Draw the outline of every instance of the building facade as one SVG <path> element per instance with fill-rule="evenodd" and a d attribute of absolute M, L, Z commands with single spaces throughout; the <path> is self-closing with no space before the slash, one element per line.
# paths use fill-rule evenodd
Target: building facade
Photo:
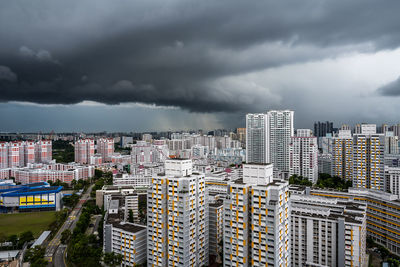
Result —
<path fill-rule="evenodd" d="M 328 199 L 316 196 L 293 194 L 291 196 L 291 206 L 292 210 L 291 215 L 292 238 L 291 242 L 292 246 L 292 266 L 349 266 L 360 267 L 364 266 L 367 261 L 366 256 L 366 213 L 367 209 L 365 204 L 355 203 L 349 200 L 333 199 Z"/>
<path fill-rule="evenodd" d="M 291 137 L 294 136 L 294 111 L 286 110 L 272 110 L 268 112 L 269 136 L 269 140 L 270 160 L 266 163 L 273 163 L 275 168 L 281 171 L 289 172 L 290 166 L 290 153 L 289 149 L 291 141 Z"/>
<path fill-rule="evenodd" d="M 314 123 L 314 135 L 317 137 L 324 137 L 329 133 L 331 134 L 333 131 L 333 123 L 328 121 L 324 122 L 319 122 L 319 121 Z"/>
<path fill-rule="evenodd" d="M 204 175 L 192 173 L 191 160 L 167 160 L 165 163 L 165 175 L 160 175 L 153 178 L 152 185 L 148 191 L 148 207 L 147 211 L 148 217 L 147 223 L 148 231 L 148 250 L 147 254 L 149 266 L 199 266 L 208 265 L 209 255 L 208 209 L 207 196 Z"/>
<path fill-rule="evenodd" d="M 221 243 L 223 239 L 223 201 L 222 199 L 209 203 L 209 255 L 219 257 L 220 253 L 222 253 L 222 248 Z"/>
<path fill-rule="evenodd" d="M 110 162 L 113 154 L 114 152 L 114 139 L 112 138 L 101 138 L 97 140 L 97 153 L 101 154 L 103 163 L 104 162 Z"/>
<path fill-rule="evenodd" d="M 20 141 L 4 142 L 0 142 L 0 169 L 7 168 L 11 168 L 24 167 L 31 163 L 49 163 L 52 159 L 52 141 L 48 140 L 42 140 L 40 141 Z"/>
<path fill-rule="evenodd" d="M 147 232 L 145 226 L 132 223 L 126 221 L 126 217 L 120 205 L 123 204 L 118 200 L 110 200 L 109 208 L 104 219 L 104 228 L 103 251 L 107 253 L 113 252 L 122 256 L 122 266 L 137 266 L 146 262 L 147 250 Z"/>
<path fill-rule="evenodd" d="M 298 129 L 296 135 L 291 138 L 291 143 L 289 148 L 290 154 L 290 162 L 289 175 L 295 175 L 302 176 L 307 179 L 314 184 L 318 179 L 318 153 L 317 138 L 311 135 L 311 130 L 307 129 Z"/>
<path fill-rule="evenodd" d="M 246 164 L 247 166 L 243 171 L 243 178 L 230 183 L 228 186 L 227 196 L 224 202 L 224 247 L 223 260 L 224 266 L 290 266 L 290 221 L 289 217 L 290 213 L 290 207 L 288 197 L 288 183 L 284 181 L 272 181 L 272 165 L 252 164 Z M 267 174 L 262 178 L 260 175 Z"/>
<path fill-rule="evenodd" d="M 346 191 L 321 190 L 317 189 L 307 189 L 304 194 L 328 198 L 335 198 L 341 200 L 349 200 L 353 202 L 367 204 L 367 235 L 377 243 L 387 248 L 390 252 L 400 256 L 400 227 L 399 223 L 400 213 L 400 201 L 397 195 L 384 192 L 377 190 L 361 188 L 351 188 Z M 291 189 L 291 193 L 295 193 L 295 190 Z"/>
<path fill-rule="evenodd" d="M 356 187 L 381 190 L 385 191 L 384 170 L 384 160 L 385 138 L 383 134 L 376 134 L 376 125 L 369 125 L 363 124 L 361 130 L 361 134 L 355 134 L 353 137 L 353 186 Z"/>
<path fill-rule="evenodd" d="M 385 166 L 385 181 L 386 185 L 385 186 L 386 190 L 385 191 L 398 196 L 400 197 L 400 167 L 391 167 Z"/>
<path fill-rule="evenodd" d="M 347 180 L 353 180 L 353 139 L 350 130 L 339 130 L 338 136 L 333 138 L 333 145 L 332 174 Z"/>
<path fill-rule="evenodd" d="M 94 155 L 95 147 L 94 140 L 92 139 L 81 139 L 77 141 L 76 140 L 74 150 L 75 162 L 82 164 L 90 164 L 91 159 Z"/>
<path fill-rule="evenodd" d="M 246 117 L 246 162 L 257 163 L 270 163 L 269 146 L 269 127 L 268 118 L 267 114 L 247 114 Z"/>

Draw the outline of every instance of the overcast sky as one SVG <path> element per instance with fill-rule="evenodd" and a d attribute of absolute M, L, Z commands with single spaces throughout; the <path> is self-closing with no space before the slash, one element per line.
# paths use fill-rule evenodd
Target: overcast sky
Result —
<path fill-rule="evenodd" d="M 291 109 L 295 111 L 295 127 L 310 128 L 315 120 L 331 120 L 338 126 L 343 123 L 369 122 L 374 123 L 400 123 L 400 22 L 399 17 L 400 1 L 342 0 L 297 0 L 289 1 L 181 0 L 71 0 L 67 1 L 55 0 L 0 1 L 0 131 L 132 131 L 243 127 L 245 113 L 264 112 L 270 109 Z"/>

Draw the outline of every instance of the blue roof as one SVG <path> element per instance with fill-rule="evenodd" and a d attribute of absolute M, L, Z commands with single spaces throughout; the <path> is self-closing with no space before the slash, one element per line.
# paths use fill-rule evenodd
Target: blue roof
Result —
<path fill-rule="evenodd" d="M 4 185 L 0 186 L 0 188 L 4 188 L 2 189 L 0 189 L 0 192 L 15 191 L 13 190 L 19 189 L 17 190 L 24 188 L 33 188 L 44 187 L 49 186 L 49 184 L 45 182 L 37 182 L 39 183 L 34 183 L 18 185 L 11 185 L 13 184 L 8 185 Z"/>
<path fill-rule="evenodd" d="M 8 192 L 25 189 L 29 189 L 40 188 L 49 187 L 49 184 L 46 182 L 36 182 L 38 183 L 34 183 L 19 185 L 10 185 L 5 188 L 4 189 L 0 189 L 0 195 L 1 193 L 2 192 Z M 1 188 L 1 185 L 0 187 Z"/>
<path fill-rule="evenodd" d="M 37 182 L 34 186 L 24 185 L 16 187 L 11 188 L 3 191 L 2 193 L 0 190 L 0 195 L 6 197 L 25 195 L 33 195 L 47 193 L 56 193 L 60 192 L 63 188 L 62 186 L 50 186 L 46 183 L 39 187 Z"/>

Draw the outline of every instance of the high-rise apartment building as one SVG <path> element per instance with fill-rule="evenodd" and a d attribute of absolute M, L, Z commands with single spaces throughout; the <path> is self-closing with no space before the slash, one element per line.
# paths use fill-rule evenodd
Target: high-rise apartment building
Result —
<path fill-rule="evenodd" d="M 281 171 L 289 172 L 290 166 L 289 149 L 291 138 L 294 134 L 294 111 L 286 110 L 272 110 L 267 113 L 268 117 L 269 139 L 270 161 L 266 161 L 272 163 L 273 163 L 275 168 Z"/>
<path fill-rule="evenodd" d="M 351 127 L 347 124 L 342 124 L 340 128 L 340 130 L 351 130 Z"/>
<path fill-rule="evenodd" d="M 289 174 L 290 176 L 295 174 L 299 176 L 303 176 L 304 178 L 308 178 L 309 182 L 316 183 L 318 179 L 318 156 L 317 137 L 312 136 L 311 130 L 307 129 L 298 129 L 296 135 L 291 137 L 290 152 L 290 165 Z"/>
<path fill-rule="evenodd" d="M 142 140 L 146 142 L 151 142 L 153 138 L 151 134 L 143 134 L 142 136 Z"/>
<path fill-rule="evenodd" d="M 36 162 L 45 163 L 49 163 L 52 159 L 52 141 L 50 140 L 42 140 L 35 143 L 35 150 Z"/>
<path fill-rule="evenodd" d="M 218 258 L 222 251 L 222 247 L 220 243 L 223 239 L 223 201 L 224 200 L 220 199 L 209 203 L 209 252 L 210 256 L 215 256 Z"/>
<path fill-rule="evenodd" d="M 334 175 L 342 178 L 348 180 L 353 180 L 353 140 L 352 135 L 350 130 L 339 130 L 338 136 L 333 138 L 332 173 Z"/>
<path fill-rule="evenodd" d="M 385 124 L 382 124 L 379 130 L 379 133 L 383 133 L 384 134 L 389 131 L 389 127 L 390 129 L 389 125 Z"/>
<path fill-rule="evenodd" d="M 9 168 L 23 167 L 24 165 L 24 147 L 22 142 L 21 142 L 15 141 L 17 142 L 10 142 L 8 148 L 8 162 Z"/>
<path fill-rule="evenodd" d="M 325 137 L 319 137 L 318 140 L 318 147 L 321 150 L 322 154 L 333 154 L 333 138 L 332 134 L 328 133 Z"/>
<path fill-rule="evenodd" d="M 393 125 L 392 128 L 393 133 L 394 131 L 394 136 L 398 136 L 396 137 L 400 138 L 400 124 L 396 124 L 398 125 Z"/>
<path fill-rule="evenodd" d="M 400 167 L 393 167 L 385 166 L 385 181 L 386 185 L 385 186 L 386 190 L 384 190 L 400 197 Z"/>
<path fill-rule="evenodd" d="M 28 163 L 49 163 L 52 159 L 52 141 L 48 140 L 42 140 L 37 142 L 31 141 L 22 141 L 4 142 L 0 142 L 0 168 L 14 168 L 27 166 Z"/>
<path fill-rule="evenodd" d="M 376 125 L 370 124 L 363 124 L 361 127 L 361 134 L 354 134 L 353 139 L 353 186 L 356 187 L 381 190 L 385 190 L 384 171 L 384 158 L 385 138 L 383 134 L 376 134 Z"/>
<path fill-rule="evenodd" d="M 228 184 L 228 195 L 224 201 L 224 249 L 223 260 L 224 266 L 290 266 L 290 210 L 288 188 L 288 183 L 285 181 L 273 181 L 273 164 L 245 164 L 243 168 L 243 178 Z"/>
<path fill-rule="evenodd" d="M 333 166 L 332 168 L 333 158 L 332 154 L 319 154 L 318 157 L 318 173 L 322 173 L 326 174 L 333 175 L 332 172 Z"/>
<path fill-rule="evenodd" d="M 361 134 L 361 125 L 363 124 L 356 124 L 354 128 L 354 134 Z"/>
<path fill-rule="evenodd" d="M 324 122 L 319 122 L 319 121 L 314 123 L 314 135 L 317 137 L 325 137 L 327 133 L 333 133 L 333 123 L 328 121 Z"/>
<path fill-rule="evenodd" d="M 269 146 L 269 127 L 268 118 L 267 114 L 247 114 L 246 117 L 246 162 L 259 163 L 270 163 Z"/>
<path fill-rule="evenodd" d="M 0 142 L 0 169 L 7 168 L 8 168 L 8 142 Z"/>
<path fill-rule="evenodd" d="M 104 229 L 103 250 L 107 253 L 113 252 L 122 256 L 122 262 L 121 266 L 134 266 L 146 263 L 146 246 L 147 232 L 145 226 L 128 222 L 125 210 L 123 210 L 123 205 L 122 199 L 113 199 L 112 196 L 108 204 L 108 209 L 104 221 Z"/>
<path fill-rule="evenodd" d="M 148 218 L 147 222 L 148 230 L 148 252 L 147 254 L 148 266 L 199 266 L 208 265 L 209 254 L 208 209 L 207 196 L 204 175 L 192 173 L 192 164 L 191 160 L 166 160 L 165 165 L 165 175 L 159 175 L 153 178 L 152 185 L 148 191 Z"/>
<path fill-rule="evenodd" d="M 83 164 L 90 164 L 90 160 L 91 158 L 94 154 L 95 147 L 94 140 L 92 139 L 80 139 L 75 142 L 75 146 L 74 150 L 75 154 L 75 162 Z"/>
<path fill-rule="evenodd" d="M 97 153 L 101 154 L 103 162 L 110 162 L 111 160 L 111 158 L 114 152 L 114 139 L 112 138 L 101 138 L 97 140 Z"/>
<path fill-rule="evenodd" d="M 300 194 L 295 194 L 291 189 L 291 222 L 292 266 L 349 266 L 360 267 L 364 266 L 367 261 L 366 255 L 367 215 L 366 211 L 367 209 L 366 204 L 340 199 L 328 199 L 316 196 Z"/>
<path fill-rule="evenodd" d="M 28 163 L 35 163 L 35 142 L 33 141 L 25 141 L 24 150 L 24 166 L 27 166 Z"/>
<path fill-rule="evenodd" d="M 385 149 L 384 153 L 387 154 L 398 154 L 399 152 L 399 139 L 397 135 L 396 137 L 392 131 L 386 131 L 385 134 Z"/>
<path fill-rule="evenodd" d="M 246 128 L 237 128 L 237 137 L 239 141 L 243 144 L 247 143 L 246 142 Z"/>

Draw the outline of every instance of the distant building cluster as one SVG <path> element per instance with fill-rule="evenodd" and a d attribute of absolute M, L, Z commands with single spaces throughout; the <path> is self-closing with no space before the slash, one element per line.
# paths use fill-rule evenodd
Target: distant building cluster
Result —
<path fill-rule="evenodd" d="M 0 169 L 5 168 L 24 167 L 31 163 L 49 163 L 52 159 L 52 141 L 46 140 L 39 141 L 20 141 L 4 142 L 0 142 Z"/>
<path fill-rule="evenodd" d="M 14 178 L 15 182 L 25 184 L 31 183 L 35 183 L 45 181 L 57 182 L 58 181 L 70 184 L 74 180 L 84 179 L 85 180 L 94 176 L 94 166 L 88 165 L 82 165 L 74 163 L 65 164 L 55 163 L 49 164 L 30 164 L 26 167 L 20 168 L 12 168 L 0 169 L 0 178 L 3 179 Z"/>
<path fill-rule="evenodd" d="M 330 121 L 314 123 L 314 129 L 295 129 L 294 110 L 271 110 L 266 113 L 246 114 L 246 127 L 230 131 L 226 130 L 128 134 L 81 134 L 72 138 L 62 136 L 74 146 L 74 163 L 57 163 L 51 159 L 51 141 L 24 141 L 0 143 L 0 179 L 9 179 L 0 183 L 0 211 L 59 210 L 62 206 L 60 187 L 51 187 L 46 181 L 71 183 L 75 180 L 92 178 L 96 169 L 112 172 L 112 182 L 96 191 L 96 204 L 105 210 L 103 226 L 103 252 L 121 255 L 123 266 L 209 266 L 337 266 L 362 267 L 368 264 L 367 237 L 386 248 L 396 256 L 400 256 L 400 162 L 399 143 L 400 125 L 389 126 L 385 124 L 378 127 L 374 124 L 343 125 L 337 129 Z M 351 187 L 324 188 L 324 179 L 342 181 Z"/>
<path fill-rule="evenodd" d="M 74 150 L 75 162 L 83 164 L 101 165 L 104 162 L 111 162 L 114 155 L 114 138 L 100 138 L 96 140 L 97 146 L 97 154 L 95 154 L 95 143 L 94 139 L 88 138 L 86 139 L 80 139 L 75 142 L 74 146 Z"/>

